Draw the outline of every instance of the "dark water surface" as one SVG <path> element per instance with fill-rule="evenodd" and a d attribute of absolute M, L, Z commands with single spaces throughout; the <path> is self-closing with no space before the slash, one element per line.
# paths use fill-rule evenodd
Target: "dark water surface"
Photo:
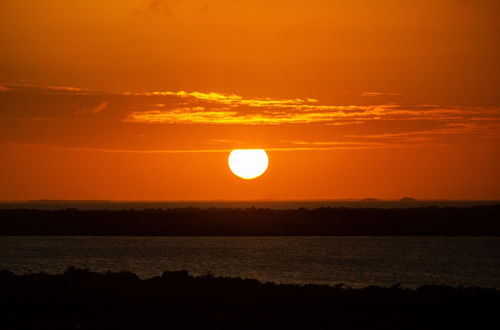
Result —
<path fill-rule="evenodd" d="M 72 265 L 98 271 L 116 271 L 129 270 L 144 278 L 159 275 L 166 270 L 186 270 L 195 275 L 210 273 L 215 275 L 252 278 L 280 283 L 312 283 L 333 284 L 342 283 L 354 287 L 362 287 L 373 284 L 387 286 L 398 283 L 406 287 L 416 287 L 424 284 L 471 285 L 500 288 L 500 238 L 496 237 L 37 237 L 4 237 L 0 238 L 0 268 L 20 273 L 41 271 L 56 273 L 64 271 L 66 267 Z"/>

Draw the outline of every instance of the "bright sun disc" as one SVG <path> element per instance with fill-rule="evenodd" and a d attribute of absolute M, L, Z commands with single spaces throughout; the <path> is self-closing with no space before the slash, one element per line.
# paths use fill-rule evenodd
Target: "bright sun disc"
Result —
<path fill-rule="evenodd" d="M 266 152 L 262 149 L 234 149 L 230 154 L 228 160 L 229 167 L 234 174 L 239 177 L 247 180 L 256 178 L 263 174 L 267 170 L 268 166 L 268 157 Z"/>

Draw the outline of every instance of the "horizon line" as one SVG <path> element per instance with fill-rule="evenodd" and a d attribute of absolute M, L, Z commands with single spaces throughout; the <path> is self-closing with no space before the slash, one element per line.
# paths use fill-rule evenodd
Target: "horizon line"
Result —
<path fill-rule="evenodd" d="M 0 200 L 0 204 L 13 203 L 59 202 L 64 203 L 78 202 L 83 203 L 226 203 L 255 202 L 323 202 L 406 202 L 487 202 L 500 202 L 500 199 L 459 199 L 431 198 L 427 199 L 408 196 L 404 196 L 400 198 L 388 199 L 372 197 L 360 198 L 312 199 L 211 199 L 189 200 L 180 199 L 172 200 L 138 200 L 132 199 L 128 200 L 100 199 L 40 199 L 18 200 Z"/>

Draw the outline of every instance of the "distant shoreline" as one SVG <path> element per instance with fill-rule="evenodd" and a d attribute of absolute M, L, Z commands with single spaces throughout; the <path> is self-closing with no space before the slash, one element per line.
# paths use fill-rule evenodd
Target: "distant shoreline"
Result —
<path fill-rule="evenodd" d="M 500 204 L 466 207 L 438 207 L 380 208 L 348 208 L 344 207 L 307 209 L 308 208 L 286 209 L 258 208 L 197 208 L 193 207 L 165 209 L 156 208 L 137 210 L 133 209 L 111 210 L 81 210 L 74 208 L 55 210 L 29 209 L 0 209 L 0 235 L 38 235 L 49 236 L 53 235 L 112 236 L 500 236 Z"/>
<path fill-rule="evenodd" d="M 19 201 L 0 201 L 0 209 L 31 209 L 54 210 L 73 208 L 81 210 L 99 210 L 106 209 L 111 210 L 132 209 L 136 210 L 153 209 L 164 209 L 193 207 L 200 208 L 252 208 L 291 209 L 304 208 L 313 209 L 322 207 L 375 208 L 402 208 L 425 207 L 435 206 L 440 207 L 468 207 L 500 204 L 500 200 L 422 200 L 410 198 L 404 198 L 396 200 L 387 200 L 372 198 L 364 199 L 315 200 L 235 200 L 175 201 L 126 201 L 104 200 L 41 200 Z"/>

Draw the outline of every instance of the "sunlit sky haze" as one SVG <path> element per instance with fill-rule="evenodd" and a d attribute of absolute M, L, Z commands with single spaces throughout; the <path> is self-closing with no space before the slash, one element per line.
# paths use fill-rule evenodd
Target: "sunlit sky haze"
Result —
<path fill-rule="evenodd" d="M 0 4 L 0 200 L 59 199 L 172 200 L 321 199 L 376 197 L 389 200 L 409 196 L 424 199 L 500 199 L 500 2 L 493 0 L 336 0 L 332 1 L 126 0 L 121 1 L 3 0 Z M 226 162 L 231 149 L 264 148 L 270 157 L 267 172 L 256 180 L 242 180 L 230 172 Z"/>

